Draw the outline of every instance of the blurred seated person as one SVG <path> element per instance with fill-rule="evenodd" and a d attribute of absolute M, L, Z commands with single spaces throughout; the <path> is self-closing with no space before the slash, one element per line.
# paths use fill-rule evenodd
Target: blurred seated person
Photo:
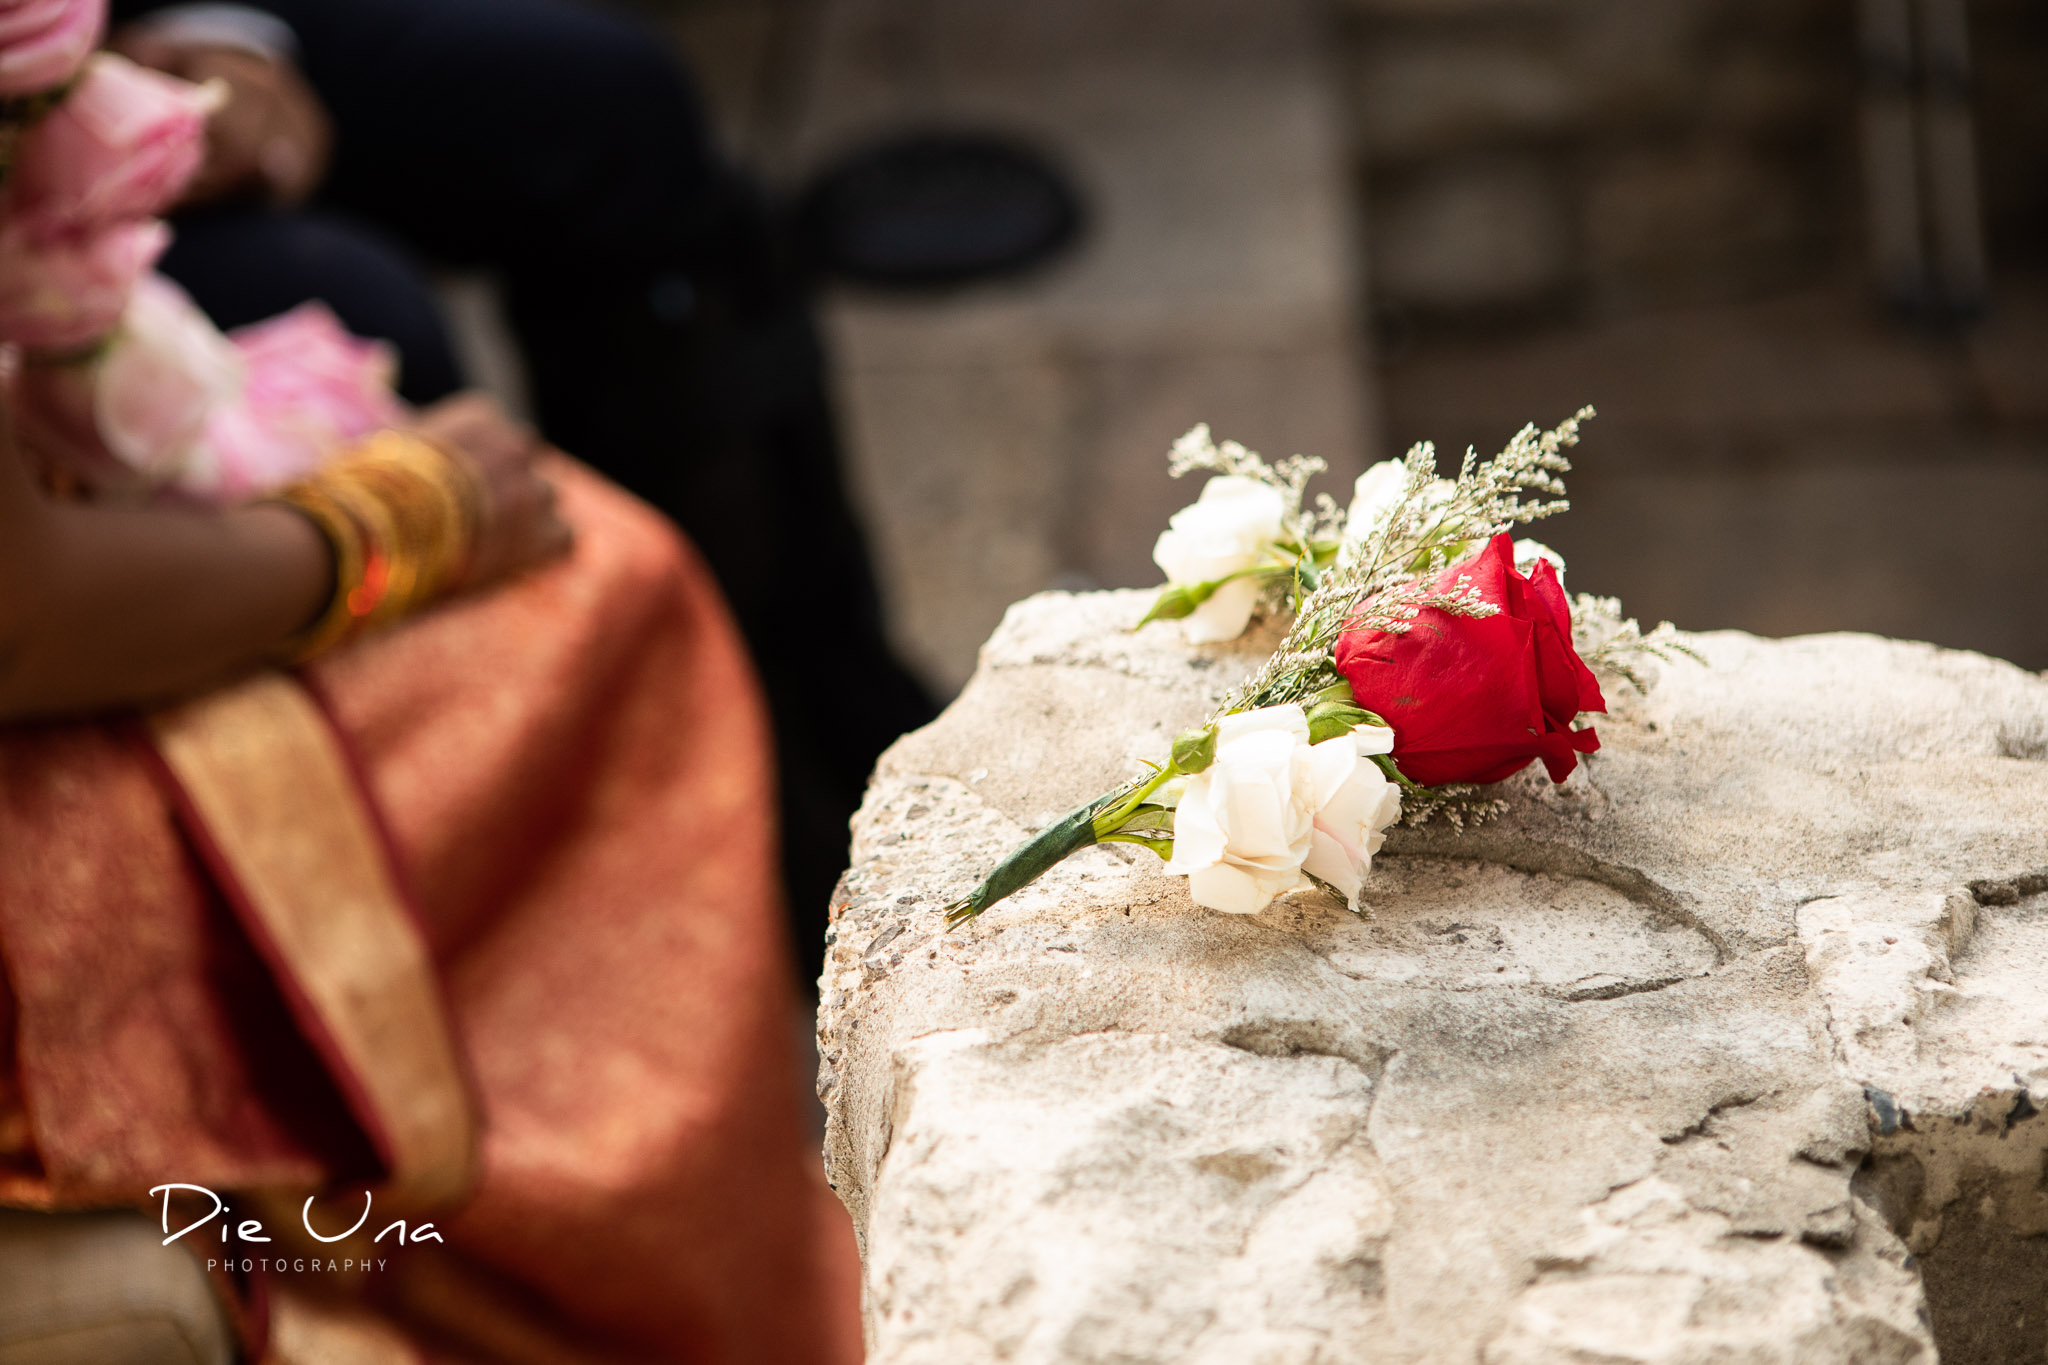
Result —
<path fill-rule="evenodd" d="M 932 715 L 932 703 L 886 645 L 873 571 L 844 489 L 817 339 L 774 221 L 758 191 L 715 156 L 688 77 L 649 32 L 574 0 L 260 0 L 249 6 L 115 0 L 114 48 L 192 80 L 221 79 L 232 95 L 212 122 L 208 160 L 174 220 L 178 235 L 162 265 L 223 328 L 241 325 L 318 297 L 356 334 L 392 340 L 401 352 L 400 391 L 415 403 L 435 402 L 460 386 L 459 368 L 419 262 L 489 268 L 501 282 L 545 435 L 672 516 L 699 547 L 728 597 L 766 685 L 778 746 L 785 879 L 805 973 L 816 976 L 829 893 L 845 862 L 848 823 L 879 750 Z"/>
<path fill-rule="evenodd" d="M 105 0 L 0 0 L 0 501 L 0 1359 L 221 1362 L 227 1336 L 204 1321 L 216 1289 L 244 1360 L 844 1361 L 857 1351 L 850 1229 L 820 1180 L 788 1024 L 794 1003 L 776 878 L 767 719 L 754 675 L 709 573 L 671 524 L 473 396 L 409 410 L 390 393 L 388 357 L 312 304 L 227 337 L 151 265 L 169 236 L 157 217 L 199 166 L 213 92 L 94 51 Z"/>
<path fill-rule="evenodd" d="M 229 1292 L 244 1359 L 307 1360 L 354 1342 L 349 1359 L 422 1360 L 426 1342 L 472 1360 L 838 1362 L 858 1358 L 851 1236 L 818 1176 L 789 1035 L 788 948 L 774 884 L 772 790 L 765 714 L 738 639 L 702 564 L 664 522 L 474 396 L 439 403 L 269 500 L 222 508 L 73 501 L 46 492 L 45 460 L 0 433 L 0 1206 L 57 1212 L 143 1205 L 167 1233 L 209 1213 L 198 1188 L 231 1206 L 176 1248 L 150 1245 L 104 1261 L 105 1216 L 0 1215 L 0 1264 L 39 1268 L 0 1283 L 0 1355 L 75 1330 L 85 1360 L 158 1359 L 107 1267 L 195 1253 Z M 387 548 L 388 582 L 423 583 L 426 562 L 448 569 L 443 603 L 406 599 L 392 629 L 331 647 L 373 576 L 330 525 L 332 508 L 404 532 Z M 84 1284 L 120 1309 L 75 1323 L 55 1285 L 73 1243 Z M 452 518 L 401 492 L 467 476 L 471 514 Z M 262 1258 L 311 1255 L 378 1271 L 308 1276 Z M 158 1188 L 176 1183 L 199 1205 L 156 1208 Z M 373 1235 L 401 1217 L 432 1238 Z M 262 667 L 298 661 L 298 679 Z"/>

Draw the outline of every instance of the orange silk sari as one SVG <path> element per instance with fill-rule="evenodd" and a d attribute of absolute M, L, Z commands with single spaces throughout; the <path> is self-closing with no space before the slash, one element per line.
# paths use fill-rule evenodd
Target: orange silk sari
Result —
<path fill-rule="evenodd" d="M 173 1181 L 218 1191 L 232 1211 L 184 1239 L 192 1254 L 236 1265 L 234 1301 L 251 1357 L 302 1365 L 330 1361 L 563 1361 L 849 1362 L 858 1359 L 857 1269 L 849 1222 L 825 1189 L 804 1115 L 789 957 L 775 885 L 769 737 L 754 678 L 707 571 L 658 517 L 577 466 L 553 471 L 579 542 L 572 560 L 317 662 L 301 679 L 267 674 L 138 721 L 6 727 L 0 740 L 0 1203 L 47 1209 L 156 1204 L 147 1191 Z M 361 1212 L 366 1188 L 376 1210 L 354 1240 L 317 1244 L 298 1230 L 304 1196 L 320 1192 L 313 1228 L 338 1234 Z M 369 1240 L 399 1217 L 432 1223 L 441 1241 Z M 230 1246 L 217 1239 L 252 1216 L 275 1241 Z M 304 1254 L 376 1268 L 306 1273 Z M 271 1256 L 291 1268 L 242 1270 L 241 1258 Z"/>

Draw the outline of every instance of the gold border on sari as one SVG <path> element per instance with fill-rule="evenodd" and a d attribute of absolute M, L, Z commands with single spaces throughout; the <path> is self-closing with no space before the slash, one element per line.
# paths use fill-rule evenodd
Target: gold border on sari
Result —
<path fill-rule="evenodd" d="M 385 1191 L 402 1205 L 425 1208 L 450 1204 L 465 1195 L 473 1179 L 478 1125 L 425 940 L 405 898 L 366 796 L 326 715 L 301 684 L 284 674 L 265 673 L 147 717 L 148 732 L 188 806 L 194 835 L 226 894 L 388 1169 Z"/>

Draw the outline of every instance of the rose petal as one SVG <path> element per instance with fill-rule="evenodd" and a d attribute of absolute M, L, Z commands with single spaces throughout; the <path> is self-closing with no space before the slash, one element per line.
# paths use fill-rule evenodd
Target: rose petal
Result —
<path fill-rule="evenodd" d="M 1303 870 L 1336 888 L 1354 907 L 1362 886 L 1359 850 L 1346 844 L 1318 824 L 1309 853 L 1303 864 Z"/>
<path fill-rule="evenodd" d="M 1178 875 L 1190 875 L 1193 871 L 1220 862 L 1227 844 L 1224 833 L 1214 814 L 1214 776 L 1206 772 L 1190 779 L 1176 810 L 1172 856 L 1167 865 L 1169 871 Z"/>
<path fill-rule="evenodd" d="M 1227 913 L 1256 914 L 1266 908 L 1276 896 L 1299 886 L 1302 882 L 1298 874 L 1264 876 L 1227 864 L 1219 864 L 1190 874 L 1188 892 L 1197 905 Z"/>
<path fill-rule="evenodd" d="M 1307 744 L 1309 729 L 1305 710 L 1297 704 L 1286 704 L 1227 715 L 1217 721 L 1217 741 L 1219 752 L 1243 736 L 1269 731 L 1287 734 L 1297 743 Z"/>

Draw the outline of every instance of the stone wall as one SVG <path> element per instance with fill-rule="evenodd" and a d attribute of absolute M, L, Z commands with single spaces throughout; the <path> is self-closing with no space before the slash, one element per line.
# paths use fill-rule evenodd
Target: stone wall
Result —
<path fill-rule="evenodd" d="M 1274 641 L 1190 651 L 1169 625 L 1130 633 L 1144 594 L 1044 595 L 1013 608 L 954 707 L 886 755 L 857 825 L 852 867 L 836 900 L 819 1031 L 829 1174 L 861 1232 L 874 1365 L 992 1361 L 1282 1365 L 1388 1362 L 1933 1365 L 2038 1360 L 2044 1321 L 2048 1060 L 2048 680 L 1985 657 L 1849 634 L 1772 642 L 1730 632 L 1695 637 L 1711 662 L 1664 667 L 1646 697 L 1609 685 L 1602 751 L 1569 783 L 1509 782 L 1510 814 L 1474 832 L 1398 830 L 1368 881 L 1369 920 L 1309 895 L 1242 919 L 1199 910 L 1148 853 L 1093 848 L 959 932 L 943 933 L 940 909 L 1030 830 L 1117 780 L 1210 708 Z"/>
<path fill-rule="evenodd" d="M 1346 8 L 1354 74 L 1355 135 L 1369 210 L 1368 243 L 1376 301 L 1383 310 L 1428 316 L 1554 311 L 1562 306 L 1612 311 L 1783 288 L 1836 257 L 1855 226 L 1852 29 L 1848 7 L 1825 0 L 1740 5 L 1718 0 L 1674 0 L 1649 6 L 1624 0 L 1352 0 Z"/>
<path fill-rule="evenodd" d="M 1833 0 L 1340 0 L 1371 280 L 1384 325 L 1608 314 L 1769 294 L 1863 268 L 1866 229 L 1857 120 L 1863 88 L 1855 4 Z M 2037 266 L 2047 257 L 2048 191 L 2038 170 L 2048 147 L 2048 21 L 2022 0 L 1991 0 L 1970 6 L 1976 135 L 1994 260 L 2010 266 Z"/>
<path fill-rule="evenodd" d="M 2048 597 L 2030 588 L 2048 572 L 2048 406 L 2048 83 L 2048 10 L 2024 0 L 1969 0 L 1970 105 L 1990 274 L 1975 317 L 1895 308 L 1880 288 L 1860 138 L 1872 82 L 1861 59 L 1858 9 L 1884 10 L 1885 0 L 1335 0 L 1344 35 L 1387 450 L 1431 438 L 1445 454 L 1495 451 L 1525 420 L 1553 421 L 1589 401 L 1601 412 L 1574 458 L 1573 515 L 1545 531 L 1586 587 L 1619 592 L 1648 617 L 1776 635 L 1849 628 L 1982 650 L 2037 668 L 2048 665 Z M 1901 14 L 1923 15 L 1962 0 L 1896 0 Z M 1909 97 L 1928 107 L 1926 71 Z"/>
<path fill-rule="evenodd" d="M 923 301 L 839 295 L 829 309 L 855 484 L 868 511 L 900 639 L 938 686 L 956 687 L 1004 605 L 1043 586 L 1151 582 L 1150 538 L 1189 491 L 1162 476 L 1163 444 L 1200 419 L 1275 456 L 1304 449 L 1348 473 L 1427 437 L 1446 453 L 1495 451 L 1524 421 L 1552 422 L 1590 401 L 1602 414 L 1575 455 L 1572 516 L 1547 528 L 1585 588 L 1623 593 L 1646 618 L 1777 635 L 1846 628 L 1931 640 L 2048 667 L 2048 501 L 2048 86 L 2048 10 L 2034 0 L 1969 0 L 1977 132 L 1992 271 L 1988 314 L 1972 329 L 1929 330 L 1888 315 L 1868 277 L 1856 125 L 1861 89 L 1854 0 L 1076 0 L 1030 6 L 884 0 L 644 0 L 670 15 L 738 152 L 792 184 L 820 157 L 891 120 L 941 119 L 1025 129 L 1071 167 L 1096 206 L 1095 234 L 1074 260 L 1026 280 Z M 1360 299 L 1380 324 L 1368 343 Z"/>

